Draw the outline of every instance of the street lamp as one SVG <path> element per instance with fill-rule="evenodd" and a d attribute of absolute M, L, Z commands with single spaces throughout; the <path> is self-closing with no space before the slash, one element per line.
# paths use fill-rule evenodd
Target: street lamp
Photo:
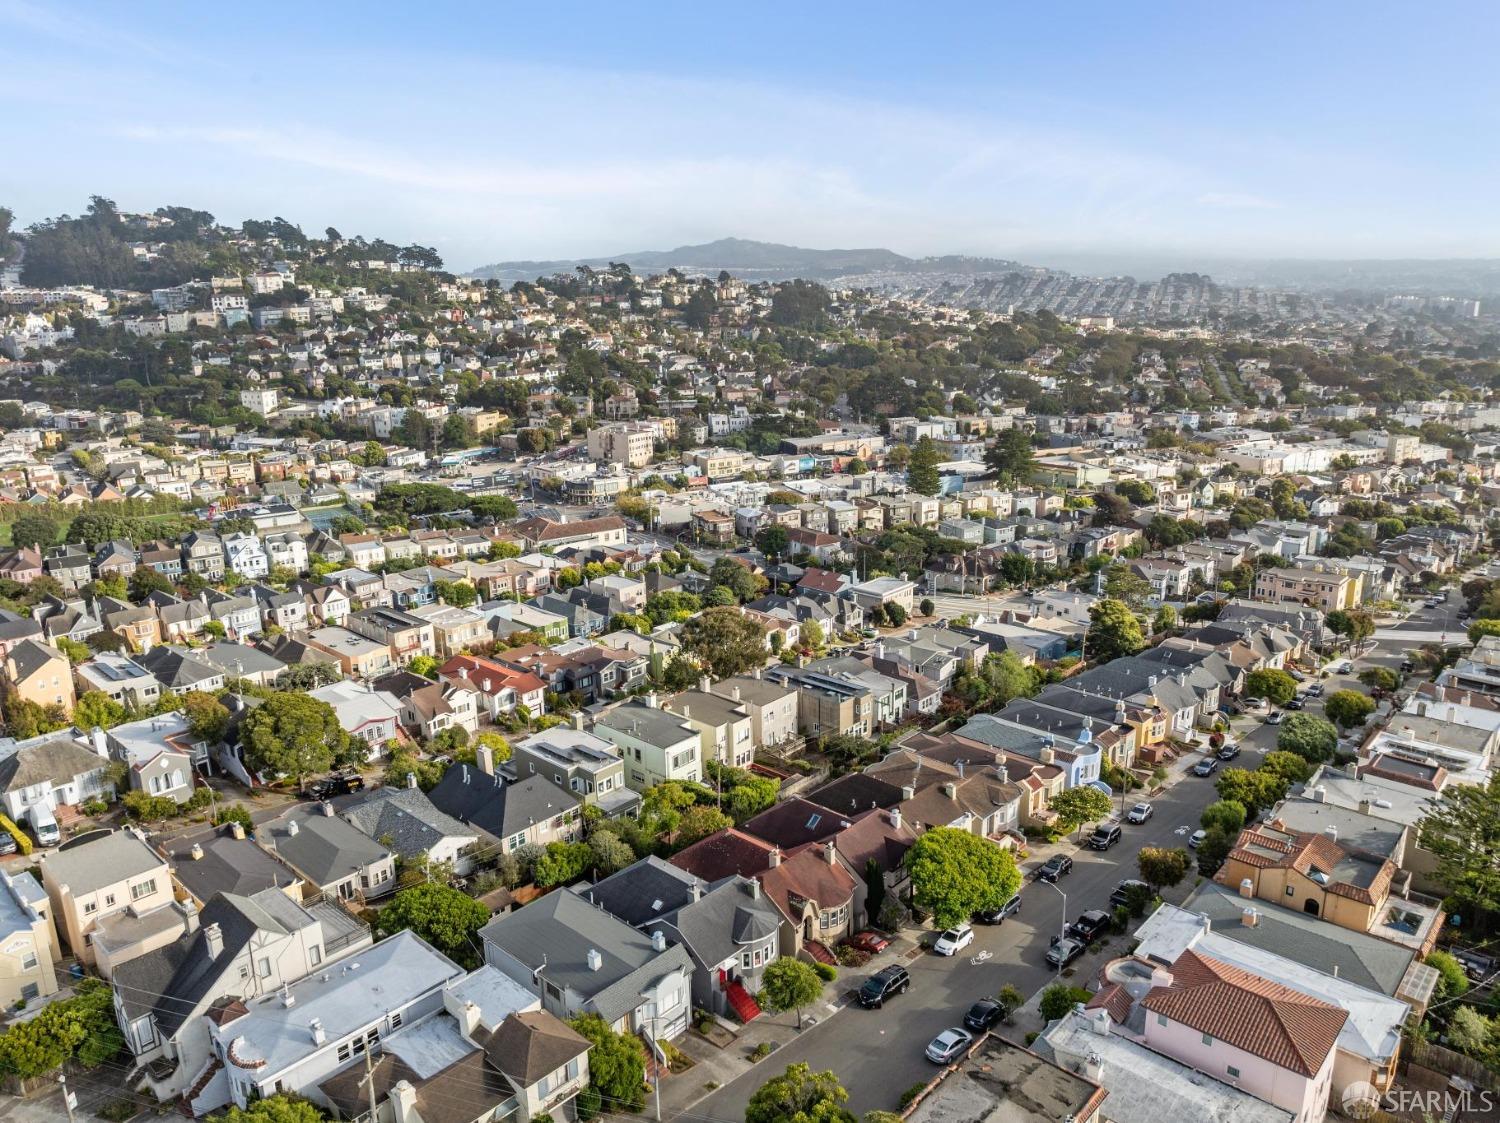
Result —
<path fill-rule="evenodd" d="M 1062 911 L 1060 925 L 1059 939 L 1065 939 L 1067 932 L 1067 919 L 1066 894 L 1055 881 L 1045 881 L 1040 882 L 1058 892 L 1062 900 Z M 1062 960 L 1060 955 L 1057 969 L 1059 976 L 1062 969 Z"/>

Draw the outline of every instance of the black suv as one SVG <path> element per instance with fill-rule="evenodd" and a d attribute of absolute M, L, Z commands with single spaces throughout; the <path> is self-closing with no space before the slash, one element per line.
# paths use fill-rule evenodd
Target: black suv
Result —
<path fill-rule="evenodd" d="M 888 998 L 894 995 L 904 993 L 910 987 L 910 976 L 904 967 L 894 965 L 883 968 L 867 979 L 858 992 L 858 1001 L 861 1006 L 867 1008 L 880 1008 Z"/>
<path fill-rule="evenodd" d="M 357 774 L 335 774 L 327 777 L 313 785 L 310 793 L 315 799 L 325 800 L 363 790 L 365 785 L 363 777 Z"/>
<path fill-rule="evenodd" d="M 1108 824 L 1097 827 L 1088 840 L 1087 844 L 1091 848 L 1097 850 L 1107 850 L 1120 840 L 1122 833 L 1120 826 L 1113 824 Z"/>
<path fill-rule="evenodd" d="M 1068 855 L 1054 855 L 1038 870 L 1036 876 L 1038 880 L 1054 882 L 1071 871 L 1073 867 L 1073 860 Z"/>
<path fill-rule="evenodd" d="M 1111 915 L 1101 910 L 1089 910 L 1080 915 L 1067 929 L 1069 935 L 1085 944 L 1090 943 L 1106 931 L 1111 923 Z"/>
<path fill-rule="evenodd" d="M 1004 1019 L 1007 1008 L 1000 1002 L 994 999 L 983 999 L 974 1003 L 965 1014 L 963 1021 L 966 1027 L 981 1033 L 987 1031 Z"/>
<path fill-rule="evenodd" d="M 1124 905 L 1128 905 L 1133 894 L 1140 892 L 1146 893 L 1149 900 L 1150 888 L 1145 882 L 1134 879 L 1126 879 L 1118 884 L 1111 894 L 1109 902 L 1112 907 Z"/>

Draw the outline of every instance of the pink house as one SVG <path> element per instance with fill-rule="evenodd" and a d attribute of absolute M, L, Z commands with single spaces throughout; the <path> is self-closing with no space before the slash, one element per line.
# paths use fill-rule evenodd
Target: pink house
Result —
<path fill-rule="evenodd" d="M 1138 960 L 1119 960 L 1105 968 L 1105 984 L 1089 1003 L 1090 1016 L 1111 1018 L 1118 1033 L 1293 1114 L 1294 1123 L 1316 1123 L 1325 1117 L 1332 1089 L 1337 1040 L 1349 1014 L 1341 1008 L 1194 951 L 1185 951 L 1170 968 Z"/>

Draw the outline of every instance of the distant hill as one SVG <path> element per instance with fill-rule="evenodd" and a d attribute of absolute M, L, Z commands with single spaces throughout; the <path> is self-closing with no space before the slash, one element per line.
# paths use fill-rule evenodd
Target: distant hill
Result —
<path fill-rule="evenodd" d="M 722 270 L 750 280 L 824 279 L 854 274 L 903 273 L 932 267 L 932 261 L 919 261 L 882 248 L 820 250 L 735 238 L 726 238 L 703 244 L 684 246 L 664 251 L 640 251 L 593 258 L 499 262 L 472 271 L 472 277 L 510 282 L 569 272 L 582 265 L 603 269 L 615 262 L 624 262 L 640 273 L 661 273 L 672 268 L 691 274 L 715 274 Z M 956 270 L 960 261 L 969 269 L 988 271 L 1021 268 L 1013 263 L 988 259 L 944 258 L 944 269 Z"/>

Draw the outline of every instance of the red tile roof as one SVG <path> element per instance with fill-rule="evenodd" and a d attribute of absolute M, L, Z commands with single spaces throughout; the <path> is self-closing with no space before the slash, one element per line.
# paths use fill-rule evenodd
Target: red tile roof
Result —
<path fill-rule="evenodd" d="M 1153 989 L 1141 1002 L 1145 1008 L 1290 1071 L 1312 1078 L 1321 1070 L 1349 1014 L 1338 1007 L 1191 950 L 1181 954 L 1172 968 L 1173 984 Z"/>

